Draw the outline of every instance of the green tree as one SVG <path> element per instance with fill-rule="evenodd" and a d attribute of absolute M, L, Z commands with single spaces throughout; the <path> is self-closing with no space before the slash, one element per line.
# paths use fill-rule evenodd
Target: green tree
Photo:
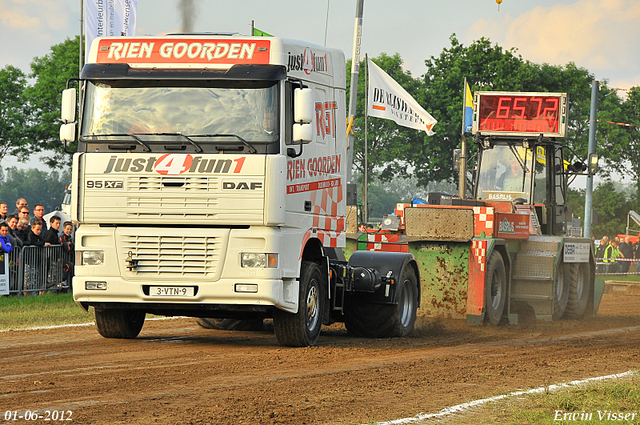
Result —
<path fill-rule="evenodd" d="M 63 146 L 59 139 L 60 121 L 61 94 L 65 87 L 67 80 L 78 76 L 79 60 L 78 52 L 79 48 L 79 37 L 77 36 L 73 39 L 68 38 L 63 42 L 51 47 L 50 53 L 42 57 L 35 57 L 31 64 L 31 72 L 29 77 L 35 79 L 34 85 L 28 88 L 25 94 L 32 108 L 32 140 L 31 147 L 32 153 L 44 151 L 52 151 L 51 155 L 43 159 L 46 165 L 52 168 L 61 168 L 70 166 L 72 156 L 64 151 Z M 71 151 L 75 150 L 75 146 L 68 149 Z"/>
<path fill-rule="evenodd" d="M 439 57 L 432 57 L 426 61 L 427 71 L 424 77 L 424 105 L 439 122 L 435 127 L 436 135 L 428 140 L 428 144 L 413 150 L 413 156 L 409 162 L 415 167 L 415 173 L 422 182 L 454 178 L 451 163 L 451 152 L 459 145 L 462 114 L 462 104 L 463 82 L 465 77 L 473 90 L 543 92 L 566 92 L 569 96 L 569 125 L 565 142 L 581 159 L 586 156 L 588 143 L 589 115 L 592 74 L 570 62 L 564 66 L 555 66 L 547 64 L 537 64 L 523 59 L 515 49 L 506 50 L 484 38 L 476 41 L 467 47 L 460 44 L 454 33 L 451 37 L 451 47 L 443 50 Z M 600 92 L 602 116 L 615 116 L 619 107 L 620 100 L 604 81 Z M 598 142 L 602 152 L 609 148 L 606 142 L 617 140 L 617 135 L 600 132 Z M 612 168 L 613 162 L 605 162 L 604 176 Z M 475 146 L 471 146 L 471 154 Z"/>
<path fill-rule="evenodd" d="M 621 106 L 621 117 L 623 117 L 624 123 L 631 124 L 628 128 L 605 123 L 601 123 L 601 126 L 615 127 L 619 134 L 624 133 L 624 143 L 619 144 L 618 148 L 619 157 L 629 167 L 620 167 L 619 171 L 631 175 L 636 189 L 635 201 L 636 209 L 640 204 L 640 86 L 630 88 L 626 99 Z M 614 119 L 613 122 L 618 122 L 623 121 Z"/>
<path fill-rule="evenodd" d="M 592 226 L 594 236 L 601 237 L 605 235 L 612 237 L 618 234 L 624 233 L 626 224 L 626 217 L 631 206 L 624 192 L 618 190 L 618 186 L 611 181 L 607 181 L 597 185 L 593 193 L 593 206 L 598 212 L 598 223 Z"/>
<path fill-rule="evenodd" d="M 24 97 L 24 92 L 27 85 L 25 74 L 19 69 L 9 65 L 0 70 L 0 110 L 0 161 L 8 154 L 16 157 L 20 160 L 27 160 L 31 152 L 28 146 L 28 107 Z"/>
<path fill-rule="evenodd" d="M 57 207 L 59 207 L 63 199 L 65 186 L 71 181 L 71 174 L 69 170 L 61 172 L 57 171 L 47 172 L 36 169 L 31 169 L 25 170 L 14 167 L 10 167 L 0 174 L 0 201 L 7 203 L 10 212 L 13 211 L 12 207 L 18 198 L 25 198 L 32 209 L 35 204 L 42 204 L 46 212 L 52 211 Z"/>

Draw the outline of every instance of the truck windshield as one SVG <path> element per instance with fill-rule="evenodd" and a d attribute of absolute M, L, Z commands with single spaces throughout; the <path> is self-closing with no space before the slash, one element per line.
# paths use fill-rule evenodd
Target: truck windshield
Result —
<path fill-rule="evenodd" d="M 201 149 L 208 144 L 248 146 L 255 153 L 254 145 L 275 143 L 279 140 L 278 83 L 270 81 L 248 82 L 244 81 L 232 87 L 229 82 L 203 81 L 147 81 L 114 80 L 101 82 L 87 81 L 81 138 L 84 143 L 138 142 L 148 147 L 155 144 L 182 143 Z"/>
<path fill-rule="evenodd" d="M 531 185 L 531 176 L 530 167 L 532 163 L 532 158 L 531 151 L 518 147 L 506 145 L 498 145 L 483 151 L 478 180 L 477 195 L 479 199 L 488 199 L 487 194 L 493 192 L 509 192 L 522 194 L 518 196 L 529 200 L 529 192 Z"/>

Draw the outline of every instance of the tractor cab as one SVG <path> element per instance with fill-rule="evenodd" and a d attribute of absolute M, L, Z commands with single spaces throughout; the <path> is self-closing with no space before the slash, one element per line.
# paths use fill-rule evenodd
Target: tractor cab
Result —
<path fill-rule="evenodd" d="M 478 135 L 475 139 L 478 144 L 479 152 L 473 187 L 473 195 L 475 199 L 495 207 L 499 211 L 508 212 L 527 209 L 535 211 L 539 233 L 545 235 L 557 235 L 564 234 L 564 224 L 571 219 L 571 211 L 566 205 L 567 178 L 570 168 L 564 158 L 562 144 L 550 138 L 524 139 L 485 137 Z"/>

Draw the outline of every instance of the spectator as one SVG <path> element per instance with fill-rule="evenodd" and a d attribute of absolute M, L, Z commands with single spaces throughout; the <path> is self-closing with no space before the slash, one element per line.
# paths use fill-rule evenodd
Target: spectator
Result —
<path fill-rule="evenodd" d="M 48 230 L 44 233 L 43 240 L 45 246 L 56 245 L 60 245 L 59 231 L 61 220 L 59 216 L 53 215 L 50 219 L 50 225 Z"/>
<path fill-rule="evenodd" d="M 73 224 L 70 222 L 65 222 L 63 226 L 63 233 L 60 237 L 60 242 L 62 246 L 64 259 L 63 270 L 64 275 L 63 279 L 68 283 L 69 290 L 72 288 L 72 280 L 74 273 L 74 244 L 72 235 L 73 229 Z"/>
<path fill-rule="evenodd" d="M 23 242 L 21 238 L 18 233 L 17 225 L 18 223 L 18 218 L 12 214 L 7 216 L 7 223 L 9 227 L 9 234 L 11 242 L 14 247 L 23 247 Z"/>
<path fill-rule="evenodd" d="M 620 262 L 620 267 L 621 273 L 628 273 L 631 263 L 632 258 L 633 260 L 633 252 L 634 250 L 629 236 L 626 236 L 624 240 L 620 245 L 619 249 L 621 256 L 625 261 Z"/>
<path fill-rule="evenodd" d="M 29 234 L 29 229 L 30 229 L 28 217 L 18 217 L 18 222 L 16 228 L 16 233 L 21 240 L 22 240 L 23 244 L 26 244 L 26 241 Z"/>
<path fill-rule="evenodd" d="M 19 220 L 22 218 L 26 218 L 28 223 L 30 218 L 29 215 L 29 208 L 25 206 L 26 207 L 21 207 L 17 215 Z"/>
<path fill-rule="evenodd" d="M 40 223 L 40 221 L 34 218 L 31 224 L 29 232 L 26 240 L 24 245 L 35 246 L 40 246 L 40 247 L 44 246 L 44 242 L 42 234 L 42 226 Z"/>
<path fill-rule="evenodd" d="M 0 202 L 0 221 L 6 221 L 7 219 L 7 214 L 8 210 L 7 205 L 5 202 Z"/>
<path fill-rule="evenodd" d="M 634 255 L 636 270 L 636 274 L 640 274 L 640 238 L 638 238 L 638 240 L 634 246 Z"/>
<path fill-rule="evenodd" d="M 358 227 L 358 231 L 361 232 L 366 232 L 366 225 L 364 223 L 360 223 Z"/>
<path fill-rule="evenodd" d="M 16 210 L 12 213 L 17 216 L 22 207 L 28 207 L 28 205 L 26 199 L 22 198 L 19 198 L 16 202 Z"/>
<path fill-rule="evenodd" d="M 0 224 L 0 248 L 3 253 L 10 253 L 13 251 L 13 247 L 10 241 L 9 236 L 9 226 L 5 221 Z"/>
<path fill-rule="evenodd" d="M 40 204 L 36 204 L 33 210 L 35 219 L 36 219 L 41 222 L 42 229 L 46 231 L 47 227 L 45 220 L 43 219 L 44 213 L 44 207 Z"/>
<path fill-rule="evenodd" d="M 615 268 L 615 264 L 614 248 L 615 240 L 613 240 L 605 247 L 603 255 L 604 269 L 604 273 L 614 273 Z"/>

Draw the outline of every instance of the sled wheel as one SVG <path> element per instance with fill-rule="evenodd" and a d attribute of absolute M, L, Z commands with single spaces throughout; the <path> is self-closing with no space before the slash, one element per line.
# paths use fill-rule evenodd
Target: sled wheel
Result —
<path fill-rule="evenodd" d="M 222 330 L 245 331 L 258 331 L 263 329 L 263 319 L 234 319 L 226 318 L 222 319 L 216 318 L 198 318 L 196 321 L 199 326 L 205 329 Z"/>
<path fill-rule="evenodd" d="M 485 291 L 485 300 L 486 310 L 485 319 L 493 326 L 497 326 L 500 322 L 503 315 L 506 302 L 507 292 L 507 282 L 504 261 L 500 253 L 495 250 L 491 256 L 488 263 L 487 269 Z"/>
<path fill-rule="evenodd" d="M 569 319 L 579 319 L 584 315 L 589 300 L 590 290 L 589 284 L 590 280 L 588 270 L 586 264 L 571 264 L 569 273 L 570 279 L 567 309 L 566 307 L 565 317 Z"/>

